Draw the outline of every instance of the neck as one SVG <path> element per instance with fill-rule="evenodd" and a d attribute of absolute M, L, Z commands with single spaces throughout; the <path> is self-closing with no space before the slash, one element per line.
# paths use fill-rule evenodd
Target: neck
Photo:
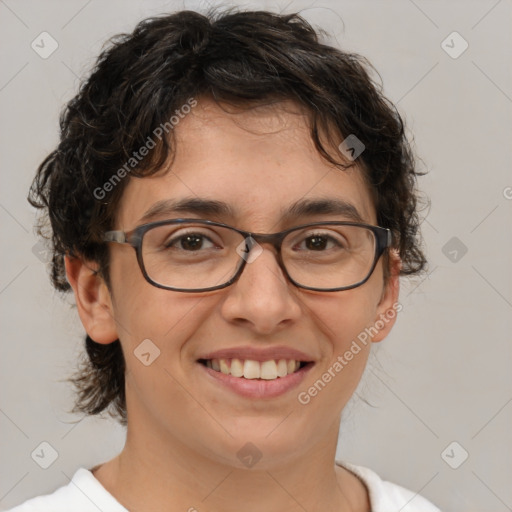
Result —
<path fill-rule="evenodd" d="M 130 512 L 177 511 L 199 512 L 206 510 L 213 512 L 234 512 L 242 509 L 246 512 L 288 512 L 317 510 L 343 512 L 369 510 L 367 492 L 362 483 L 353 475 L 334 463 L 338 428 L 334 428 L 322 446 L 315 446 L 305 455 L 260 469 L 256 463 L 251 469 L 241 469 L 196 452 L 166 434 L 165 439 L 156 432 L 150 432 L 129 424 L 125 447 L 117 457 L 96 469 L 93 474 L 107 490 Z"/>

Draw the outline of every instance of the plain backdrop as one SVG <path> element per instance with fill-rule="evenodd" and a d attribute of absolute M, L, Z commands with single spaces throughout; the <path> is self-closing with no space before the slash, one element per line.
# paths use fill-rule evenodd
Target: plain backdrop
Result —
<path fill-rule="evenodd" d="M 431 198 L 431 208 L 423 213 L 422 229 L 429 260 L 429 272 L 420 279 L 402 281 L 401 300 L 403 310 L 391 335 L 377 348 L 359 391 L 344 414 L 337 457 L 374 469 L 384 478 L 421 493 L 447 512 L 512 510 L 511 362 L 512 348 L 512 198 L 511 149 L 511 0 L 447 1 L 408 0 L 376 1 L 285 1 L 237 3 L 243 7 L 289 12 L 300 11 L 312 24 L 331 33 L 330 43 L 365 55 L 380 72 L 387 96 L 399 107 L 427 175 L 419 181 L 421 189 Z M 141 18 L 186 8 L 204 10 L 212 5 L 206 2 L 69 0 L 59 1 L 0 0 L 0 155 L 1 169 L 0 210 L 2 253 L 0 269 L 1 345 L 0 444 L 0 507 L 5 509 L 38 494 L 47 493 L 68 482 L 77 467 L 91 467 L 116 455 L 124 445 L 124 430 L 110 419 L 86 418 L 69 414 L 74 397 L 67 381 L 83 348 L 83 331 L 70 297 L 61 297 L 51 289 L 44 260 L 33 231 L 34 213 L 25 198 L 36 167 L 58 141 L 58 115 L 63 105 L 76 93 L 80 77 L 86 76 L 107 37 L 132 30 Z M 59 46 L 46 60 L 31 47 L 47 31 Z M 43 470 L 34 454 L 44 448 L 57 452 L 55 463 Z"/>

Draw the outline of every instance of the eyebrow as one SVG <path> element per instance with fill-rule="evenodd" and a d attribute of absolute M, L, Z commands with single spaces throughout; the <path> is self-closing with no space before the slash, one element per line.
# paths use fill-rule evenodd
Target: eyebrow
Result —
<path fill-rule="evenodd" d="M 152 221 L 156 218 L 171 215 L 178 213 L 187 213 L 200 215 L 221 216 L 229 216 L 233 217 L 234 213 L 231 207 L 226 203 L 214 200 L 198 198 L 185 198 L 180 200 L 165 199 L 157 202 L 148 209 L 141 218 L 140 222 L 144 223 Z"/>
<path fill-rule="evenodd" d="M 355 206 L 347 201 L 336 198 L 320 198 L 316 199 L 302 199 L 294 203 L 282 213 L 284 221 L 299 217 L 303 217 L 323 215 L 335 215 L 342 216 L 347 219 L 355 222 L 364 223 L 365 221 Z"/>
<path fill-rule="evenodd" d="M 192 214 L 200 216 L 235 217 L 235 211 L 227 203 L 215 200 L 200 198 L 186 198 L 179 200 L 167 199 L 159 201 L 150 207 L 139 220 L 140 223 L 146 223 L 161 217 L 184 213 Z M 355 206 L 347 201 L 336 198 L 318 198 L 314 199 L 302 199 L 294 203 L 285 209 L 281 209 L 282 220 L 289 222 L 298 218 L 325 215 L 338 215 L 355 222 L 364 223 L 365 221 Z"/>

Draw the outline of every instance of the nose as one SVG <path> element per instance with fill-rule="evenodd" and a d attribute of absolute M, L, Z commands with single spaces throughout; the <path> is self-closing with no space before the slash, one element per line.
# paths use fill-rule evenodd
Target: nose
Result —
<path fill-rule="evenodd" d="M 291 325 L 299 319 L 302 313 L 297 289 L 288 280 L 278 262 L 273 250 L 265 249 L 251 262 L 247 262 L 241 275 L 236 282 L 227 289 L 227 295 L 221 307 L 221 313 L 225 320 L 231 323 L 243 324 L 258 334 L 267 335 Z"/>

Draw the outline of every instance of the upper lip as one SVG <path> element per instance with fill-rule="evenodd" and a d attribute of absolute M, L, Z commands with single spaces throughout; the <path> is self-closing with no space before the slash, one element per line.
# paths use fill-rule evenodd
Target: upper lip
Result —
<path fill-rule="evenodd" d="M 263 362 L 263 361 L 284 359 L 289 360 L 294 360 L 308 362 L 314 361 L 314 358 L 296 349 L 283 346 L 278 346 L 264 349 L 244 346 L 246 347 L 237 347 L 222 349 L 204 354 L 198 359 L 232 359 L 253 360 Z"/>

